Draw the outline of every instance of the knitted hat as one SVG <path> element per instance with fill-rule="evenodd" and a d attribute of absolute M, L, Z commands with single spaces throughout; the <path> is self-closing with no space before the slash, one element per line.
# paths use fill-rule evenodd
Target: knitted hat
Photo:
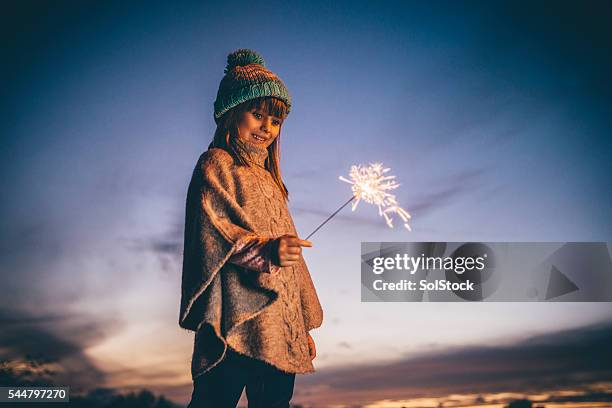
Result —
<path fill-rule="evenodd" d="M 239 49 L 228 55 L 225 75 L 221 81 L 214 105 L 214 116 L 216 123 L 225 112 L 246 101 L 261 97 L 275 97 L 285 102 L 288 108 L 288 113 L 291 107 L 291 98 L 285 85 L 274 73 L 265 68 L 265 61 L 257 52 L 247 49 Z"/>

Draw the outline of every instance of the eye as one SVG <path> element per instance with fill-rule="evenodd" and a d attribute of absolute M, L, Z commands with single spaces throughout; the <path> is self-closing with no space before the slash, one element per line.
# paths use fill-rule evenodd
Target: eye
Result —
<path fill-rule="evenodd" d="M 253 111 L 253 116 L 257 119 L 262 119 L 263 116 L 258 112 L 256 110 L 254 113 Z"/>
<path fill-rule="evenodd" d="M 281 123 L 281 121 L 276 119 L 275 118 L 272 122 L 273 125 L 275 126 L 279 126 Z"/>

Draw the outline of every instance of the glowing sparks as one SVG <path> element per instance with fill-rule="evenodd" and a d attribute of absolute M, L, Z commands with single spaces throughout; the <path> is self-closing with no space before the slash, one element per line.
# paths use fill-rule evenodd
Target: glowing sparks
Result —
<path fill-rule="evenodd" d="M 411 217 L 409 213 L 400 207 L 394 194 L 388 192 L 399 187 L 401 185 L 395 181 L 395 176 L 385 175 L 391 170 L 383 167 L 382 163 L 373 163 L 368 166 L 352 165 L 349 174 L 350 180 L 340 175 L 339 179 L 352 185 L 352 189 L 355 200 L 352 205 L 352 210 L 355 211 L 359 202 L 362 200 L 368 203 L 378 206 L 379 214 L 382 216 L 389 227 L 393 228 L 393 221 L 391 216 L 396 213 L 403 221 L 406 228 L 411 231 L 408 221 Z"/>
<path fill-rule="evenodd" d="M 311 237 L 318 231 L 349 203 L 353 202 L 352 209 L 354 211 L 361 200 L 378 206 L 379 212 L 389 227 L 393 228 L 393 222 L 392 215 L 396 214 L 403 220 L 405 228 L 411 231 L 408 221 L 411 217 L 409 213 L 400 207 L 396 199 L 395 195 L 389 192 L 401 186 L 395 180 L 395 176 L 385 175 L 391 170 L 388 168 L 383 168 L 382 163 L 374 163 L 366 167 L 358 165 L 353 165 L 350 170 L 349 174 L 350 180 L 340 176 L 339 179 L 352 185 L 352 190 L 353 194 L 350 199 L 333 213 L 306 237 L 307 240 Z"/>

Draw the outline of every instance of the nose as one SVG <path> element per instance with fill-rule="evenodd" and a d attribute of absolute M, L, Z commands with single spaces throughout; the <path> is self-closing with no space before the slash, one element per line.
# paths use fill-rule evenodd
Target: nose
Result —
<path fill-rule="evenodd" d="M 262 121 L 261 128 L 262 131 L 268 132 L 269 126 L 269 124 L 270 118 L 267 118 Z"/>

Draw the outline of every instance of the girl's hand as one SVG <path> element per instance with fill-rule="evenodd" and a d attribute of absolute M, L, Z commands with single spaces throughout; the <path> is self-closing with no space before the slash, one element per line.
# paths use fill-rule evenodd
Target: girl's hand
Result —
<path fill-rule="evenodd" d="M 312 243 L 306 240 L 299 239 L 298 237 L 291 235 L 284 235 L 278 238 L 277 237 L 278 247 L 278 262 L 279 266 L 284 267 L 292 266 L 298 262 L 302 253 L 301 247 L 312 247 Z"/>
<path fill-rule="evenodd" d="M 307 331 L 307 336 L 309 349 L 310 359 L 313 360 L 316 356 L 316 348 L 315 343 L 311 335 Z"/>

